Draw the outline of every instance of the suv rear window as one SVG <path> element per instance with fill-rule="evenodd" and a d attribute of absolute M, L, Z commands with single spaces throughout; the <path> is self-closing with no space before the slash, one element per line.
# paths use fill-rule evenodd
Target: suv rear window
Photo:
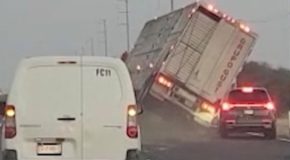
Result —
<path fill-rule="evenodd" d="M 251 92 L 247 93 L 248 92 L 244 92 L 241 90 L 234 90 L 229 93 L 228 98 L 228 102 L 233 104 L 237 104 L 237 103 L 241 104 L 254 103 L 265 103 L 269 102 L 269 98 L 268 93 L 264 90 L 258 90 L 256 89 Z"/>

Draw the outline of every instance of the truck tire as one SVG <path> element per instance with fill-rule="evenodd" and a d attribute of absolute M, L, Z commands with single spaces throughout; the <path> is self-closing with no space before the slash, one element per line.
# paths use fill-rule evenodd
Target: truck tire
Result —
<path fill-rule="evenodd" d="M 274 123 L 271 129 L 266 129 L 264 132 L 265 138 L 271 140 L 276 139 L 277 133 L 276 129 L 276 125 Z"/>

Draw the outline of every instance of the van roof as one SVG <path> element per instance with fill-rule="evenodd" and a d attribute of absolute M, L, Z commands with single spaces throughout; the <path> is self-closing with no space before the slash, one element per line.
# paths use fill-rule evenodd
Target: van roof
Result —
<path fill-rule="evenodd" d="M 120 59 L 108 57 L 88 56 L 42 56 L 40 57 L 32 57 L 24 59 L 21 64 L 22 66 L 31 67 L 35 66 L 52 65 L 67 64 L 84 65 L 101 64 L 109 64 L 115 66 L 125 65 L 124 64 Z"/>

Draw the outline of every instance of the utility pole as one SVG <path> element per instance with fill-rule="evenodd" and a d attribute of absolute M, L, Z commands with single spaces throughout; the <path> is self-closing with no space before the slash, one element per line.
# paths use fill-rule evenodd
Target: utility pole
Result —
<path fill-rule="evenodd" d="M 126 6 L 126 26 L 127 40 L 127 50 L 129 53 L 130 49 L 130 30 L 129 15 L 129 5 L 128 0 L 125 0 Z"/>
<path fill-rule="evenodd" d="M 171 0 L 171 11 L 175 10 L 174 9 L 174 0 Z"/>
<path fill-rule="evenodd" d="M 91 45 L 91 53 L 93 57 L 95 55 L 94 51 L 95 53 L 94 48 L 94 39 L 92 38 L 90 39 Z"/>
<path fill-rule="evenodd" d="M 107 29 L 107 24 L 106 19 L 103 19 L 103 25 L 104 29 L 103 27 L 104 39 L 104 46 L 105 56 L 108 56 L 108 44 Z"/>
<path fill-rule="evenodd" d="M 125 3 L 125 9 L 121 11 L 120 12 L 120 13 L 125 14 L 125 22 L 121 24 L 124 25 L 126 26 L 126 32 L 127 46 L 127 50 L 129 53 L 130 47 L 130 26 L 129 11 L 129 0 L 118 0 L 120 1 L 124 3 Z"/>
<path fill-rule="evenodd" d="M 81 48 L 81 55 L 84 56 L 85 54 L 85 47 L 83 45 Z"/>

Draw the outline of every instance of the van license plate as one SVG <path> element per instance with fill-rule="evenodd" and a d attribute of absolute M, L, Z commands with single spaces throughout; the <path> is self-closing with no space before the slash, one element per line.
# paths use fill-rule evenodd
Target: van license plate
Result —
<path fill-rule="evenodd" d="M 253 115 L 254 114 L 254 110 L 244 110 L 244 114 L 249 115 Z"/>
<path fill-rule="evenodd" d="M 60 144 L 38 144 L 37 147 L 37 154 L 41 156 L 57 155 L 62 155 L 62 145 Z"/>

